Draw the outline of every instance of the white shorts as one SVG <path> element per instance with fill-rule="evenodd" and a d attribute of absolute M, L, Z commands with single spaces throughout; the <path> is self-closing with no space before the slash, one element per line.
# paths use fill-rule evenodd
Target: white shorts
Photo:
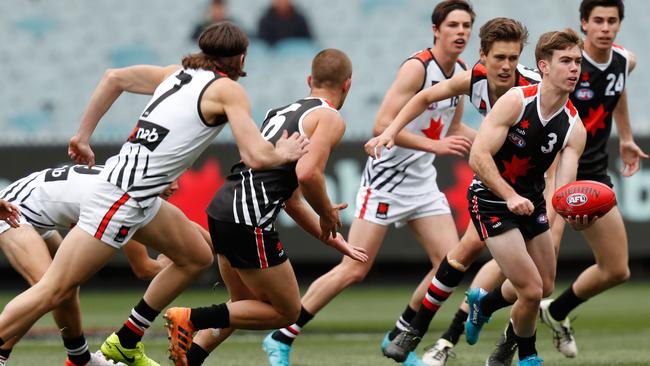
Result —
<path fill-rule="evenodd" d="M 447 214 L 451 214 L 448 202 L 445 195 L 437 189 L 425 194 L 409 196 L 405 195 L 398 195 L 381 191 L 373 190 L 369 187 L 361 186 L 358 191 L 356 201 L 355 217 L 378 224 L 387 226 L 393 223 L 398 228 L 417 218 Z"/>
<path fill-rule="evenodd" d="M 129 241 L 136 231 L 151 221 L 159 211 L 161 204 L 161 200 L 158 196 L 148 207 L 142 207 L 124 191 L 120 188 L 104 180 L 98 179 L 94 183 L 94 188 L 81 206 L 80 216 L 77 226 L 86 232 L 110 246 L 119 249 Z"/>

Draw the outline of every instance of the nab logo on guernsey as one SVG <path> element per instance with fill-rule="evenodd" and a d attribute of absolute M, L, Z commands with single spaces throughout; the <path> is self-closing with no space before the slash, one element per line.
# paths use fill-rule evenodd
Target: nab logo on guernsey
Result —
<path fill-rule="evenodd" d="M 389 204 L 384 202 L 379 202 L 377 208 L 376 217 L 380 219 L 386 219 L 389 208 Z"/>
<path fill-rule="evenodd" d="M 569 195 L 566 200 L 567 204 L 571 206 L 581 206 L 587 203 L 588 199 L 586 195 L 582 193 L 574 193 L 570 195 Z"/>
<path fill-rule="evenodd" d="M 541 224 L 545 224 L 548 223 L 548 217 L 546 213 L 541 213 L 537 218 L 537 222 Z"/>
<path fill-rule="evenodd" d="M 169 132 L 169 130 L 156 124 L 140 119 L 127 140 L 128 141 L 134 144 L 138 144 L 142 145 L 151 151 L 154 151 L 161 142 L 162 142 Z"/>

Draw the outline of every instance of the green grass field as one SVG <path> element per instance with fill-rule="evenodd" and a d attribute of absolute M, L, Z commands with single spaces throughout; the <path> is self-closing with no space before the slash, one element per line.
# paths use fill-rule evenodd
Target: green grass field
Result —
<path fill-rule="evenodd" d="M 367 286 L 349 290 L 336 299 L 309 324 L 295 343 L 292 355 L 292 366 L 341 365 L 396 365 L 393 361 L 383 357 L 378 347 L 384 332 L 390 329 L 408 299 L 410 286 L 398 287 Z M 574 324 L 580 353 L 576 359 L 566 359 L 554 350 L 549 332 L 543 327 L 538 331 L 538 349 L 548 365 L 570 365 L 575 366 L 598 365 L 650 365 L 650 283 L 631 283 L 610 291 L 581 306 L 576 313 L 578 317 Z M 89 330 L 91 347 L 94 352 L 108 332 L 121 325 L 133 305 L 141 296 L 142 291 L 107 291 L 90 290 L 81 292 L 85 326 Z M 10 365 L 26 366 L 63 365 L 65 358 L 61 342 L 54 335 L 40 335 L 55 327 L 48 315 L 38 323 L 33 334 L 21 342 L 12 355 Z M 233 336 L 206 361 L 206 365 L 266 365 L 266 360 L 260 344 L 266 332 L 240 332 Z M 508 315 L 507 311 L 501 311 L 485 327 L 478 344 L 471 347 L 464 343 L 464 337 L 456 350 L 457 357 L 447 365 L 482 365 L 504 325 Z M 165 355 L 167 344 L 159 318 L 144 340 L 148 354 L 162 364 L 170 364 Z M 460 299 L 460 290 L 437 316 L 418 350 L 421 355 L 423 346 L 432 343 L 447 325 Z M 224 291 L 192 290 L 183 295 L 175 304 L 186 306 L 204 305 L 223 301 L 227 296 Z M 15 293 L 0 293 L 0 302 L 4 305 Z"/>

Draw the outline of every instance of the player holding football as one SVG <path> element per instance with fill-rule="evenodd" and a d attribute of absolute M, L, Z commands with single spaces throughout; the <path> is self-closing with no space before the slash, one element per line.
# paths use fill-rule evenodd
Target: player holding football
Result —
<path fill-rule="evenodd" d="M 541 77 L 538 73 L 521 65 L 518 61 L 528 37 L 528 32 L 524 25 L 509 18 L 495 18 L 485 23 L 478 32 L 481 43 L 479 60 L 471 70 L 464 71 L 447 80 L 425 89 L 414 96 L 385 131 L 381 135 L 369 140 L 365 147 L 368 154 L 381 153 L 380 147 L 393 144 L 394 136 L 416 116 L 424 111 L 432 103 L 458 95 L 468 95 L 471 102 L 483 116 L 489 112 L 497 99 L 514 86 L 522 86 L 539 83 Z M 465 272 L 476 258 L 484 251 L 485 245 L 479 238 L 474 226 L 470 223 L 460 242 L 443 259 L 429 288 L 420 308 L 411 323 L 411 327 L 417 330 L 421 337 L 425 334 L 433 317 L 447 297 L 441 295 L 459 284 Z M 461 336 L 468 313 L 467 304 L 463 301 L 448 329 L 433 347 L 429 348 L 421 358 L 426 365 L 444 365 L 449 353 Z M 490 261 L 481 269 L 472 286 L 492 289 L 504 279 L 496 262 Z M 397 344 L 393 344 L 392 349 L 397 352 L 394 356 L 400 359 L 415 348 L 415 343 L 400 349 L 394 349 Z"/>
<path fill-rule="evenodd" d="M 586 148 L 579 162 L 577 178 L 581 180 L 594 180 L 612 187 L 612 182 L 607 172 L 608 160 L 606 148 L 611 132 L 612 122 L 616 122 L 620 142 L 619 149 L 623 165 L 621 172 L 625 178 L 634 174 L 640 169 L 640 159 L 649 157 L 634 142 L 629 120 L 626 86 L 628 75 L 636 67 L 636 59 L 633 54 L 614 42 L 624 16 L 624 5 L 622 0 L 583 0 L 580 5 L 581 30 L 585 33 L 582 69 L 579 81 L 574 92 L 570 94 L 570 98 L 582 119 L 587 131 Z M 554 346 L 567 357 L 576 357 L 578 350 L 569 318 L 570 312 L 584 302 L 600 293 L 627 281 L 630 275 L 628 264 L 628 245 L 624 222 L 617 206 L 582 232 L 592 250 L 596 263 L 582 272 L 575 281 L 554 300 L 550 299 L 542 301 L 540 308 L 540 318 L 553 332 Z M 493 354 L 498 361 L 505 359 L 514 351 L 506 335 L 506 341 L 499 343 Z M 564 229 L 564 220 L 557 218 L 552 223 L 552 233 L 557 253 Z M 497 366 L 502 363 L 492 363 Z"/>

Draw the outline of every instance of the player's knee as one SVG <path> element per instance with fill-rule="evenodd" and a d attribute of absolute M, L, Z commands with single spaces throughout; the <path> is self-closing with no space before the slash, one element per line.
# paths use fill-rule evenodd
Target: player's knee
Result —
<path fill-rule="evenodd" d="M 289 306 L 285 306 L 280 309 L 276 309 L 280 314 L 282 319 L 278 320 L 284 324 L 279 325 L 279 327 L 284 327 L 289 326 L 297 322 L 300 315 L 301 307 L 299 300 L 296 304 Z"/>
<path fill-rule="evenodd" d="M 344 271 L 343 274 L 346 280 L 345 283 L 349 285 L 362 282 L 366 277 L 369 271 L 367 267 L 363 266 L 355 266 Z"/>
<path fill-rule="evenodd" d="M 517 290 L 518 298 L 522 301 L 531 303 L 540 302 L 543 297 L 544 293 L 544 286 L 540 278 L 538 281 L 532 281 L 524 287 Z"/>
<path fill-rule="evenodd" d="M 618 284 L 623 283 L 629 280 L 631 274 L 628 266 L 624 266 L 624 267 L 617 268 L 607 272 L 607 281 L 615 285 Z"/>
<path fill-rule="evenodd" d="M 550 281 L 552 282 L 545 282 L 543 286 L 543 297 L 547 297 L 551 296 L 554 291 L 554 286 L 555 288 L 554 281 Z"/>

